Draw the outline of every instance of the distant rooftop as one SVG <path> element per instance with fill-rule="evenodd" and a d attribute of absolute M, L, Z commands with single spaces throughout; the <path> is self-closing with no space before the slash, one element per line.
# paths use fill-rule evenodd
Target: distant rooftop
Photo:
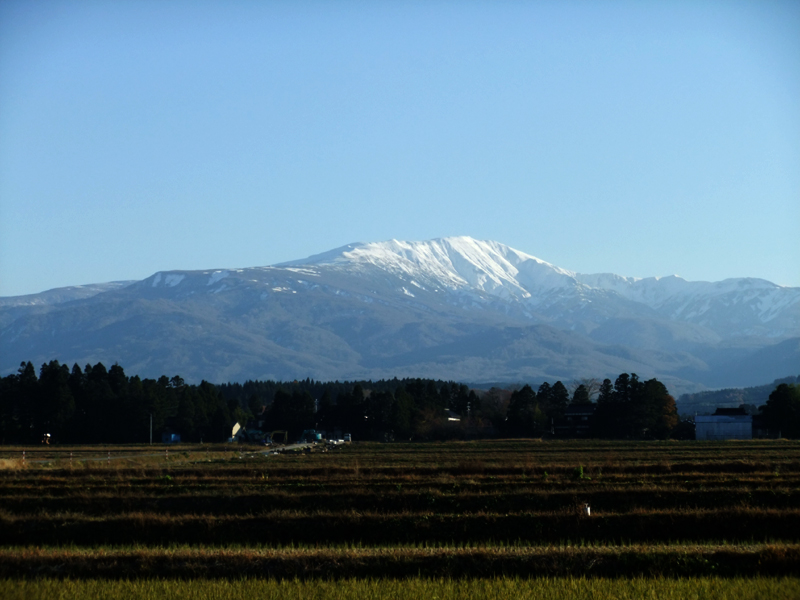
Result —
<path fill-rule="evenodd" d="M 747 416 L 748 414 L 744 408 L 740 407 L 732 408 L 728 408 L 720 407 L 715 410 L 714 416 Z"/>

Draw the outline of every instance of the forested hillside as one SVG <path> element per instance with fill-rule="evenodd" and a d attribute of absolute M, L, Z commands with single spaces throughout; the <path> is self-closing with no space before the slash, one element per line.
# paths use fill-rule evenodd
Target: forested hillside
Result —
<path fill-rule="evenodd" d="M 766 403 L 772 391 L 780 384 L 793 384 L 800 383 L 800 376 L 788 376 L 780 379 L 776 379 L 773 383 L 759 386 L 743 388 L 729 388 L 681 395 L 677 402 L 681 414 L 706 414 L 714 411 L 716 407 L 737 407 L 743 405 L 752 413 Z"/>

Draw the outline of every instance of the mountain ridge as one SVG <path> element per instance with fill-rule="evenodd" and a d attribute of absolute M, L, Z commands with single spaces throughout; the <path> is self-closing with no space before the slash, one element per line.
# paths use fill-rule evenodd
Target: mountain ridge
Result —
<path fill-rule="evenodd" d="M 158 365 L 190 379 L 318 378 L 325 379 L 431 376 L 466 380 L 508 378 L 606 376 L 629 371 L 670 381 L 682 391 L 696 391 L 712 385 L 748 385 L 779 378 L 787 373 L 768 374 L 771 348 L 790 356 L 779 356 L 781 365 L 796 360 L 793 344 L 780 344 L 800 336 L 800 288 L 790 288 L 753 278 L 728 279 L 722 282 L 689 282 L 675 276 L 636 279 L 612 274 L 585 275 L 561 268 L 500 243 L 461 237 L 417 242 L 396 241 L 351 244 L 307 258 L 263 267 L 158 272 L 140 281 L 103 290 L 92 296 L 51 304 L 16 305 L 0 302 L 0 371 L 11 372 L 22 360 L 117 361 L 148 373 Z M 751 355 L 758 357 L 760 373 L 738 373 Z"/>

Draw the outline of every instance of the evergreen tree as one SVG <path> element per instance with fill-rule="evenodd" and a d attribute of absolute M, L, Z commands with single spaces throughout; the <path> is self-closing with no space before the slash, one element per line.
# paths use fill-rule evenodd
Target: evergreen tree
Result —
<path fill-rule="evenodd" d="M 669 394 L 666 386 L 655 378 L 642 383 L 638 395 L 645 408 L 645 417 L 642 425 L 643 437 L 659 439 L 667 439 L 678 424 L 679 419 L 674 398 Z"/>
<path fill-rule="evenodd" d="M 576 404 L 591 404 L 588 390 L 585 385 L 581 384 L 575 389 L 575 391 L 573 395 L 572 402 Z"/>
<path fill-rule="evenodd" d="M 176 429 L 180 432 L 183 441 L 189 441 L 199 437 L 197 420 L 202 420 L 202 415 L 198 414 L 196 391 L 192 389 L 186 389 L 179 395 L 178 402 L 177 414 L 174 421 Z"/>
<path fill-rule="evenodd" d="M 614 390 L 610 380 L 610 379 L 605 378 L 599 388 L 598 393 L 598 404 L 603 403 L 609 403 L 613 401 Z"/>
<path fill-rule="evenodd" d="M 537 396 L 530 386 L 526 384 L 519 390 L 513 392 L 508 407 L 506 425 L 506 433 L 515 436 L 533 437 L 543 429 L 544 423 L 536 421 L 537 415 L 541 415 L 541 411 L 538 410 L 537 400 Z"/>
<path fill-rule="evenodd" d="M 616 378 L 614 385 L 614 401 L 621 403 L 627 403 L 630 399 L 630 376 L 626 373 L 622 373 Z"/>
<path fill-rule="evenodd" d="M 642 383 L 636 374 L 623 373 L 616 380 L 612 391 L 610 380 L 606 379 L 600 387 L 600 393 L 592 424 L 592 435 L 596 437 L 623 439 L 634 439 L 651 438 L 666 439 L 677 424 L 678 417 L 674 399 L 668 392 L 666 387 L 655 378 Z"/>
<path fill-rule="evenodd" d="M 291 394 L 280 388 L 276 393 L 268 414 L 268 422 L 271 428 L 278 430 L 288 430 L 294 436 L 299 436 L 304 429 L 314 428 L 314 400 L 308 392 L 295 391 Z"/>
<path fill-rule="evenodd" d="M 15 411 L 18 421 L 20 440 L 29 443 L 37 443 L 41 441 L 42 431 L 38 431 L 36 421 L 37 406 L 39 399 L 39 384 L 33 364 L 29 361 L 26 363 L 22 363 L 18 371 L 18 393 Z"/>
<path fill-rule="evenodd" d="M 413 397 L 406 391 L 404 387 L 399 387 L 394 396 L 395 400 L 390 411 L 390 427 L 395 439 L 409 439 L 413 436 L 415 404 Z"/>
<path fill-rule="evenodd" d="M 629 378 L 627 374 L 621 374 L 613 387 L 609 379 L 605 379 L 600 386 L 597 406 L 590 425 L 591 436 L 602 438 L 620 438 L 625 437 L 625 402 L 620 398 L 626 398 L 628 394 L 628 384 Z"/>
<path fill-rule="evenodd" d="M 70 371 L 66 365 L 61 365 L 55 360 L 41 366 L 39 381 L 39 395 L 37 415 L 37 429 L 43 433 L 51 433 L 51 441 L 65 441 L 70 423 L 75 411 L 75 402 L 69 386 Z"/>
<path fill-rule="evenodd" d="M 475 392 L 474 390 L 470 390 L 468 396 L 467 413 L 470 417 L 482 414 L 482 404 L 479 396 Z"/>
<path fill-rule="evenodd" d="M 540 385 L 537 392 L 537 396 L 539 403 L 546 407 L 549 406 L 551 399 L 551 385 L 547 382 L 545 382 Z"/>
<path fill-rule="evenodd" d="M 563 416 L 567 406 L 569 403 L 569 395 L 568 391 L 561 381 L 557 381 L 551 388 L 550 393 L 549 404 L 547 413 L 549 418 L 556 419 Z"/>
<path fill-rule="evenodd" d="M 366 401 L 365 430 L 366 439 L 372 439 L 381 441 L 390 436 L 392 428 L 391 424 L 392 418 L 392 410 L 395 403 L 395 398 L 390 390 L 372 392 Z"/>
<path fill-rule="evenodd" d="M 128 382 L 128 413 L 126 416 L 126 441 L 134 443 L 144 443 L 149 441 L 150 425 L 150 411 L 144 389 L 143 383 L 139 376 L 131 376 Z"/>
<path fill-rule="evenodd" d="M 771 393 L 766 404 L 760 407 L 767 426 L 774 431 L 779 431 L 783 437 L 795 439 L 800 437 L 800 386 L 796 384 L 790 384 L 782 383 Z"/>

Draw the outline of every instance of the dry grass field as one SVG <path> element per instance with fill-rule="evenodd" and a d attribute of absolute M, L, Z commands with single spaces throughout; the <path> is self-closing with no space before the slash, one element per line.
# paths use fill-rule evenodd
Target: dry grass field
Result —
<path fill-rule="evenodd" d="M 277 454 L 256 447 L 208 446 L 109 447 L 26 449 L 4 447 L 0 453 L 0 575 L 5 597 L 58 597 L 48 582 L 68 580 L 77 597 L 90 597 L 104 586 L 130 586 L 131 597 L 148 597 L 170 581 L 192 581 L 196 595 L 175 597 L 216 597 L 210 590 L 244 579 L 258 596 L 292 597 L 311 582 L 339 587 L 333 597 L 379 597 L 368 589 L 396 590 L 406 584 L 402 597 L 473 598 L 513 586 L 519 597 L 539 597 L 544 583 L 574 598 L 597 597 L 601 586 L 630 598 L 645 589 L 677 590 L 690 586 L 710 590 L 701 597 L 800 597 L 797 576 L 800 567 L 800 443 L 781 441 L 710 443 L 499 440 L 495 441 L 403 444 L 358 443 Z"/>

